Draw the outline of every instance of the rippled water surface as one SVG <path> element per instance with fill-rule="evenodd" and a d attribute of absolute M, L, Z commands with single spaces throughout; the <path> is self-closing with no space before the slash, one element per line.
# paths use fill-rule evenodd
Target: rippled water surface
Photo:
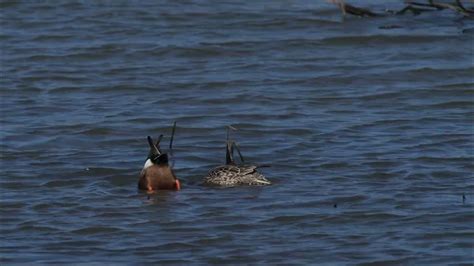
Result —
<path fill-rule="evenodd" d="M 472 264 L 474 239 L 473 176 L 474 85 L 473 44 L 474 22 L 447 10 L 415 15 L 363 18 L 347 17 L 343 20 L 338 9 L 323 1 L 99 1 L 2 1 L 0 34 L 1 46 L 1 170 L 0 196 L 1 228 L 0 263 L 44 263 L 211 264 L 430 264 Z M 224 162 L 225 126 L 231 124 L 240 130 L 233 132 L 247 160 L 272 166 L 261 171 L 275 184 L 267 187 L 211 188 L 199 184 L 209 168 Z M 175 119 L 178 124 L 175 141 L 175 169 L 184 186 L 180 192 L 162 192 L 151 197 L 137 191 L 138 176 L 148 151 L 146 136 L 170 135 L 170 126 Z M 402 7 L 401 1 L 356 1 L 377 10 Z"/>

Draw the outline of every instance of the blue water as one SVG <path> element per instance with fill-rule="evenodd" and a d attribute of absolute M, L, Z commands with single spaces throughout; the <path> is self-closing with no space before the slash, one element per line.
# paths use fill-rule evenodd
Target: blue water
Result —
<path fill-rule="evenodd" d="M 339 9 L 324 1 L 223 1 L 124 1 L 6 2 L 1 2 L 0 107 L 1 164 L 0 191 L 0 263 L 51 264 L 98 263 L 119 264 L 336 264 L 395 265 L 472 264 L 474 241 L 473 183 L 474 22 L 448 10 L 421 14 L 372 18 L 341 17 Z M 137 191 L 138 175 L 148 153 L 147 136 L 170 135 L 172 122 L 177 121 L 175 144 L 175 171 L 184 188 L 178 192 L 162 192 L 151 197 Z M 246 161 L 272 166 L 261 171 L 274 183 L 270 186 L 221 189 L 202 186 L 201 181 L 209 169 L 224 162 L 226 125 L 238 128 L 231 136 L 239 142 Z M 382 12 L 385 8 L 400 9 L 403 1 L 356 1 L 360 5 Z"/>

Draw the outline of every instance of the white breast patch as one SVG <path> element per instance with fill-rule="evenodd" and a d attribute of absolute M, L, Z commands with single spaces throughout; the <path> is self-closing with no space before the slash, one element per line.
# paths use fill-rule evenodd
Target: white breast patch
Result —
<path fill-rule="evenodd" d="M 144 165 L 143 169 L 145 169 L 153 165 L 154 165 L 153 162 L 152 163 L 150 159 L 147 159 Z"/>

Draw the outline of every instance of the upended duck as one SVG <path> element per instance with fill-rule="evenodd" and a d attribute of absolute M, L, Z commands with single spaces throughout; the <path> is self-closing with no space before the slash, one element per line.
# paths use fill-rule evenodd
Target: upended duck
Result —
<path fill-rule="evenodd" d="M 181 185 L 172 168 L 169 164 L 169 158 L 167 153 L 163 153 L 160 147 L 160 143 L 164 135 L 160 135 L 156 143 L 154 143 L 152 138 L 149 135 L 147 138 L 150 149 L 147 159 L 141 172 L 139 178 L 138 187 L 140 190 L 144 190 L 148 192 L 154 192 L 157 190 L 181 190 Z M 172 144 L 176 125 L 175 121 L 173 128 L 172 135 L 170 141 L 170 153 L 172 150 Z"/>
<path fill-rule="evenodd" d="M 258 168 L 264 166 L 248 165 L 244 164 L 244 160 L 238 145 L 235 141 L 229 140 L 229 132 L 228 130 L 226 145 L 226 164 L 217 167 L 210 170 L 208 174 L 204 179 L 204 183 L 205 185 L 229 187 L 246 185 L 253 186 L 269 185 L 272 183 L 261 174 L 257 170 Z M 236 149 L 240 157 L 241 164 L 237 164 L 234 159 L 234 148 Z"/>

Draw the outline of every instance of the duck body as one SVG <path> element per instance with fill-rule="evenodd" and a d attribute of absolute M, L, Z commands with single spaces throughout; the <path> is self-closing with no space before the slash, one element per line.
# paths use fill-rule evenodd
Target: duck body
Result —
<path fill-rule="evenodd" d="M 229 140 L 229 129 L 234 129 L 233 127 L 229 127 L 227 132 L 226 151 L 226 164 L 214 168 L 209 171 L 207 176 L 203 180 L 204 185 L 228 187 L 239 186 L 254 186 L 269 185 L 272 183 L 256 170 L 260 167 L 258 166 L 245 164 L 244 159 L 241 153 L 238 145 L 235 141 Z M 234 159 L 234 148 L 236 149 L 240 157 L 240 165 Z"/>
<path fill-rule="evenodd" d="M 248 165 L 241 165 L 227 164 L 211 169 L 208 174 L 204 179 L 204 184 L 208 185 L 217 186 L 223 186 L 227 187 L 247 185 L 250 186 L 269 185 L 272 183 L 265 178 L 262 174 L 257 171 L 258 166 Z"/>
<path fill-rule="evenodd" d="M 141 172 L 138 184 L 138 188 L 141 190 L 145 190 L 151 192 L 158 190 L 180 190 L 181 186 L 179 181 L 175 175 L 171 167 L 168 166 L 168 164 L 156 164 L 152 162 L 149 158 L 146 162 L 144 167 Z"/>
<path fill-rule="evenodd" d="M 163 152 L 160 148 L 160 142 L 163 136 L 161 134 L 157 141 L 155 144 L 149 135 L 147 138 L 150 149 L 149 153 L 139 177 L 138 185 L 138 189 L 147 191 L 148 193 L 157 191 L 158 190 L 181 190 L 181 185 L 172 168 L 169 164 L 168 154 Z M 171 152 L 172 141 L 176 125 L 175 121 L 173 129 L 173 134 L 170 143 L 170 150 Z"/>

